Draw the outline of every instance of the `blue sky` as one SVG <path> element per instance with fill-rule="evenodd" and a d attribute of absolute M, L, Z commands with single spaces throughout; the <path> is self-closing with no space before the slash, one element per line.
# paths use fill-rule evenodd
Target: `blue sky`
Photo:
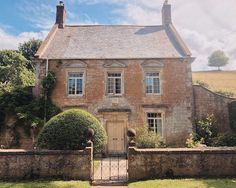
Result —
<path fill-rule="evenodd" d="M 193 56 L 197 57 L 196 61 L 192 64 L 193 70 L 207 70 L 207 57 L 215 50 L 224 50 L 230 58 L 230 63 L 225 69 L 229 70 L 236 69 L 236 0 L 168 0 L 172 5 L 172 15 L 174 24 L 182 37 L 192 51 Z M 68 13 L 67 24 L 126 24 L 149 25 L 154 25 L 161 24 L 161 15 L 160 11 L 164 0 L 64 0 L 65 5 Z M 31 38 L 39 38 L 43 39 L 46 35 L 55 21 L 56 7 L 58 0 L 1 0 L 0 13 L 0 49 L 16 49 L 19 43 L 26 41 Z"/>

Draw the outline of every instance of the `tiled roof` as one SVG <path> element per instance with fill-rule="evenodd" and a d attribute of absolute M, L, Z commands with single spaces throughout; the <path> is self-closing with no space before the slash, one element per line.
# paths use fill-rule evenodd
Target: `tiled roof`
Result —
<path fill-rule="evenodd" d="M 152 58 L 180 58 L 191 55 L 176 31 L 173 26 L 132 26 L 122 25 L 118 26 L 114 25 L 100 25 L 70 26 L 66 25 L 63 29 L 54 28 L 53 33 L 49 34 L 52 39 L 48 40 L 46 45 L 45 43 L 43 49 L 41 48 L 37 54 L 39 58 L 46 59 L 129 59 Z"/>

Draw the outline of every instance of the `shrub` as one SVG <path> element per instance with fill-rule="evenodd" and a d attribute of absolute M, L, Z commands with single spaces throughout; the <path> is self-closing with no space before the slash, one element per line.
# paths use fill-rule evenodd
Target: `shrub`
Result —
<path fill-rule="evenodd" d="M 196 127 L 196 134 L 194 136 L 194 141 L 199 141 L 203 144 L 206 144 L 207 146 L 211 145 L 212 139 L 213 138 L 217 136 L 217 129 L 215 125 L 216 122 L 213 114 L 210 115 L 209 113 L 206 117 L 198 121 L 197 120 Z"/>
<path fill-rule="evenodd" d="M 38 146 L 43 149 L 60 150 L 75 150 L 79 148 L 79 147 L 83 147 L 87 140 L 87 133 L 89 128 L 93 129 L 94 131 L 93 144 L 94 142 L 94 150 L 97 151 L 101 150 L 106 142 L 106 134 L 105 130 L 98 120 L 94 116 L 87 112 L 83 110 L 76 109 L 72 109 L 61 113 L 54 117 L 49 120 L 44 127 L 39 135 L 38 140 Z"/>
<path fill-rule="evenodd" d="M 145 128 L 139 128 L 135 130 L 138 132 L 137 133 L 135 141 L 138 148 L 156 148 L 165 147 L 165 145 L 162 140 L 160 135 L 157 134 L 152 131 L 149 131 Z"/>
<path fill-rule="evenodd" d="M 236 134 L 230 135 L 225 134 L 227 135 L 222 134 L 224 135 L 220 135 L 214 138 L 213 139 L 212 145 L 216 147 L 223 146 L 236 146 Z"/>
<path fill-rule="evenodd" d="M 233 131 L 236 132 L 236 101 L 234 101 L 230 103 L 229 106 L 229 113 L 230 125 Z"/>

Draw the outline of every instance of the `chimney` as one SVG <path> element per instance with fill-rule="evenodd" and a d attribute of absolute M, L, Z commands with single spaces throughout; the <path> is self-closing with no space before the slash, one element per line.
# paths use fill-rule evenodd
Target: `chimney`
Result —
<path fill-rule="evenodd" d="M 171 12 L 171 6 L 172 5 L 168 4 L 168 0 L 165 0 L 165 1 L 162 8 L 162 25 L 168 25 L 172 23 Z"/>
<path fill-rule="evenodd" d="M 59 5 L 57 5 L 56 20 L 56 24 L 58 24 L 58 28 L 63 28 L 64 26 L 64 25 L 66 18 L 66 12 L 63 1 L 61 1 L 60 0 Z"/>

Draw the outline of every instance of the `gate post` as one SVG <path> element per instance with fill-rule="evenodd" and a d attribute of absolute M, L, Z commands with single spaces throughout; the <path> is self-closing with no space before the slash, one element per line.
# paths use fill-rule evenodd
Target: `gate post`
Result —
<path fill-rule="evenodd" d="M 85 152 L 89 155 L 86 156 L 88 156 L 87 160 L 89 161 L 89 165 L 87 170 L 89 171 L 88 178 L 88 180 L 92 181 L 93 173 L 93 144 L 91 140 L 89 140 L 86 144 Z"/>

